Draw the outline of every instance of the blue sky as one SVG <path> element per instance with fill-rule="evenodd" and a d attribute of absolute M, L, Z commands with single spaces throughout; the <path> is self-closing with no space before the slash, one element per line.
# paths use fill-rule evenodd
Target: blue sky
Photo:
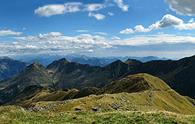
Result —
<path fill-rule="evenodd" d="M 148 56 L 152 55 L 156 56 L 174 58 L 179 58 L 195 54 L 195 24 L 194 20 L 195 10 L 195 2 L 191 0 L 182 1 L 184 0 L 54 0 L 5 0 L 1 0 L 0 3 L 0 55 L 3 56 L 34 54 L 83 54 L 93 56 Z"/>

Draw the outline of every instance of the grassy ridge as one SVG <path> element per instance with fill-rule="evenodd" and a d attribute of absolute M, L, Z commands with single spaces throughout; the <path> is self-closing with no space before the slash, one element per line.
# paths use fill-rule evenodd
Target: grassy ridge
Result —
<path fill-rule="evenodd" d="M 70 111 L 80 110 L 81 111 L 94 111 L 100 111 L 102 112 L 115 110 L 130 111 L 149 111 L 158 110 L 174 112 L 184 114 L 195 114 L 195 108 L 193 104 L 183 96 L 182 96 L 173 90 L 168 86 L 160 79 L 150 75 L 146 74 L 137 74 L 135 75 L 131 75 L 124 78 L 116 81 L 104 88 L 105 93 L 98 95 L 92 95 L 76 99 L 71 100 L 59 101 L 41 101 L 39 100 L 35 102 L 31 99 L 36 99 L 41 97 L 36 96 L 29 100 L 28 99 L 29 106 L 33 106 L 38 111 L 43 109 L 46 110 L 50 110 L 59 112 Z M 45 95 L 44 98 L 48 98 Z"/>
<path fill-rule="evenodd" d="M 5 107 L 0 107 L 0 120 L 1 120 L 0 124 L 47 124 L 51 123 L 60 124 L 119 124 L 117 123 L 126 124 L 148 124 L 178 124 L 176 123 L 183 124 L 194 124 L 195 122 L 195 116 L 189 115 L 183 115 L 167 112 L 143 112 L 135 111 L 137 112 L 129 111 L 122 111 L 102 112 L 53 112 L 49 111 L 35 112 L 25 110 L 19 107 L 11 106 L 7 106 Z"/>

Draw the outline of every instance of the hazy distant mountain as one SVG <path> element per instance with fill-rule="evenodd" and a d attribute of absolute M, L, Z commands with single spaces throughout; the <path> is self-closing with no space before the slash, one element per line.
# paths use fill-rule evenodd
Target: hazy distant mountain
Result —
<path fill-rule="evenodd" d="M 62 58 L 66 58 L 69 61 L 78 63 L 83 64 L 88 64 L 94 66 L 102 66 L 102 67 L 107 65 L 113 62 L 118 60 L 125 61 L 128 59 L 134 59 L 138 60 L 142 62 L 146 62 L 154 60 L 167 60 L 167 58 L 161 58 L 153 56 L 141 57 L 133 57 L 129 56 L 123 57 L 91 57 L 83 55 L 72 54 L 68 55 L 46 55 L 42 54 L 44 55 L 39 55 L 33 56 L 35 55 L 19 56 L 13 57 L 13 58 L 18 60 L 21 61 L 31 64 L 35 62 L 38 62 L 46 66 L 50 64 L 54 61 Z"/>
<path fill-rule="evenodd" d="M 0 80 L 6 79 L 15 75 L 22 71 L 26 66 L 27 65 L 23 62 L 22 62 L 15 60 L 12 59 L 7 57 L 0 57 Z"/>
<path fill-rule="evenodd" d="M 47 54 L 49 55 L 44 54 L 42 55 L 30 55 L 16 56 L 12 56 L 12 58 L 26 63 L 31 64 L 35 63 L 39 63 L 45 66 L 49 65 L 51 63 L 56 60 L 63 58 L 62 56 L 55 55 L 51 55 Z"/>

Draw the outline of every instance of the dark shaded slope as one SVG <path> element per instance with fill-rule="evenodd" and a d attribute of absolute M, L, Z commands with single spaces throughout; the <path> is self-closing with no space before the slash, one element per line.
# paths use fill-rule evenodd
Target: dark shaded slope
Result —
<path fill-rule="evenodd" d="M 10 101 L 20 94 L 22 92 L 27 88 L 33 86 L 41 87 L 45 87 L 52 86 L 52 80 L 49 74 L 45 68 L 42 65 L 35 63 L 26 68 L 23 72 L 18 75 L 3 82 L 1 83 L 3 84 L 5 88 L 0 91 L 0 99 L 1 103 L 5 103 Z M 31 90 L 30 88 L 29 90 Z"/>
<path fill-rule="evenodd" d="M 51 64 L 47 67 L 53 74 L 53 78 L 55 79 L 55 83 L 58 89 L 59 88 L 79 88 L 79 89 L 87 87 L 102 87 L 106 85 L 109 82 L 116 79 L 121 76 L 128 72 L 128 65 L 124 63 L 121 61 L 116 61 L 112 63 L 107 66 L 103 67 L 92 66 L 88 65 L 84 65 L 72 62 L 69 62 L 65 59 L 61 59 L 61 60 L 56 61 Z"/>
<path fill-rule="evenodd" d="M 191 96 L 189 97 L 195 98 L 195 60 L 195 56 L 190 57 L 186 58 L 176 61 L 167 60 L 165 61 L 153 61 L 141 64 L 134 69 L 134 71 L 132 71 L 128 74 L 143 73 L 148 73 L 159 77 L 168 83 L 168 85 L 169 85 L 178 92 L 184 95 Z"/>
<path fill-rule="evenodd" d="M 87 79 L 93 80 L 94 77 L 90 77 L 92 74 L 100 69 L 100 67 L 91 66 L 87 65 L 83 65 L 78 63 L 70 62 L 65 59 L 60 59 L 62 60 L 55 61 L 47 67 L 50 72 L 53 73 L 53 77 L 55 82 L 56 87 L 61 89 L 72 88 L 77 88 L 84 87 L 89 84 L 86 83 L 88 82 Z"/>
<path fill-rule="evenodd" d="M 0 57 L 0 80 L 6 79 L 15 75 L 22 71 L 26 66 L 27 65 L 23 62 L 17 61 L 6 57 L 2 57 L 1 59 Z"/>

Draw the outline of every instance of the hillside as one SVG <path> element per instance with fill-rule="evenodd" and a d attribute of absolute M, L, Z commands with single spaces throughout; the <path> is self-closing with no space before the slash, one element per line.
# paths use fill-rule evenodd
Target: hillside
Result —
<path fill-rule="evenodd" d="M 193 113 L 195 112 L 195 108 L 194 107 L 185 97 L 181 96 L 164 83 L 163 81 L 158 78 L 152 76 L 147 74 L 139 74 L 135 75 L 131 75 L 120 80 L 114 82 L 104 88 L 103 87 L 103 95 L 99 95 L 97 96 L 93 95 L 91 96 L 64 102 L 57 103 L 57 107 L 54 101 L 54 103 L 49 102 L 47 103 L 37 103 L 36 106 L 37 104 L 40 108 L 40 104 L 46 106 L 42 108 L 48 108 L 47 106 L 55 106 L 50 109 L 57 111 L 72 111 L 76 109 L 80 109 L 85 111 L 89 111 L 93 109 L 94 107 L 102 111 L 113 110 L 117 109 L 122 110 L 136 110 L 141 111 L 158 110 L 162 110 L 175 112 L 182 113 Z M 104 94 L 105 93 L 114 93 L 109 95 Z M 122 92 L 127 92 L 125 93 Z M 115 93 L 120 93 L 118 94 Z"/>
<path fill-rule="evenodd" d="M 34 88 L 30 89 L 29 87 L 33 87 L 34 86 L 35 88 L 52 86 L 52 80 L 47 70 L 41 65 L 37 63 L 36 63 L 29 65 L 27 68 L 18 75 L 11 78 L 2 82 L 2 86 L 4 87 L 0 92 L 0 99 L 1 103 L 4 103 L 9 102 L 19 95 L 20 94 L 27 89 L 31 90 Z"/>
<path fill-rule="evenodd" d="M 7 106 L 5 107 L 0 107 L 0 117 L 1 123 L 6 124 L 15 124 L 17 123 L 22 124 L 33 123 L 46 124 L 51 123 L 60 124 L 64 123 L 71 124 L 78 124 L 76 123 L 83 124 L 119 124 L 117 123 L 128 124 L 130 123 L 135 124 L 194 124 L 195 120 L 195 116 L 193 115 L 188 115 L 178 114 L 167 112 L 160 112 L 162 111 L 157 112 L 153 111 L 149 112 L 129 111 L 123 111 L 103 112 L 66 112 L 61 112 L 61 113 L 48 111 L 36 112 L 23 109 L 23 108 L 11 106 Z"/>
<path fill-rule="evenodd" d="M 180 95 L 173 90 L 164 82 L 158 78 L 147 74 L 137 74 L 135 75 L 131 75 L 117 81 L 112 82 L 111 84 L 101 89 L 97 89 L 93 92 L 86 94 L 82 96 L 77 96 L 84 93 L 84 91 L 75 90 L 61 91 L 55 91 L 51 92 L 47 91 L 43 91 L 38 93 L 29 99 L 27 99 L 20 103 L 24 104 L 27 108 L 29 107 L 34 110 L 43 110 L 59 112 L 70 111 L 101 111 L 101 112 L 117 110 L 123 111 L 127 110 L 132 111 L 160 111 L 158 110 L 165 111 L 169 111 L 177 113 L 188 114 L 195 114 L 195 108 L 193 104 L 184 97 Z M 89 95 L 91 94 L 98 94 L 96 95 Z"/>
<path fill-rule="evenodd" d="M 110 93 L 108 94 L 117 93 L 125 92 L 129 93 L 140 92 L 148 90 L 155 91 L 167 91 L 172 89 L 165 83 L 165 82 L 158 78 L 148 74 L 138 74 L 134 75 L 130 75 L 118 80 L 112 82 L 103 88 L 104 93 Z"/>
<path fill-rule="evenodd" d="M 13 102 L 15 106 L 0 106 L 0 118 L 1 122 L 6 123 L 52 123 L 68 123 L 72 124 L 77 123 L 83 124 L 98 123 L 106 123 L 104 124 L 119 123 L 149 123 L 153 124 L 162 123 L 180 123 L 193 124 L 195 121 L 194 113 L 195 115 L 195 108 L 193 104 L 193 99 L 184 97 L 180 95 L 169 87 L 165 82 L 158 78 L 148 74 L 140 73 L 141 74 L 129 75 L 123 78 L 113 81 L 102 88 L 84 88 L 79 90 L 75 89 L 65 90 L 57 90 L 50 87 L 45 88 L 40 84 L 29 86 L 21 92 L 16 94 L 18 95 L 13 98 L 14 102 Z M 40 65 L 32 65 L 29 67 L 36 67 L 34 71 L 41 68 Z M 23 107 L 18 107 L 17 105 L 21 106 Z"/>
<path fill-rule="evenodd" d="M 18 61 L 11 59 L 7 57 L 1 57 L 0 60 L 0 80 L 6 79 L 11 77 L 17 74 L 23 70 L 26 66 L 27 65 L 23 62 Z M 0 89 L 1 87 L 1 82 L 0 84 Z"/>
<path fill-rule="evenodd" d="M 144 63 L 134 60 L 129 59 L 125 63 L 119 60 L 112 63 L 104 67 L 100 67 L 78 64 L 79 63 L 68 62 L 68 64 L 63 64 L 59 62 L 63 60 L 56 61 L 48 66 L 48 69 L 53 71 L 54 73 L 55 83 L 56 83 L 58 87 L 65 88 L 78 88 L 78 89 L 86 87 L 99 87 L 99 88 L 103 87 L 109 83 L 107 82 L 110 82 L 122 77 L 124 77 L 130 74 L 145 73 L 147 73 L 158 77 L 162 79 L 172 88 L 183 95 L 188 96 L 195 98 L 195 93 L 193 89 L 195 88 L 194 82 L 195 66 L 195 56 L 191 56 L 193 57 L 190 57 L 175 61 L 171 60 L 160 60 L 152 61 Z M 56 69 L 54 65 L 51 69 L 51 65 L 57 64 L 60 65 L 60 69 Z M 71 71 L 69 70 L 72 69 Z"/>
<path fill-rule="evenodd" d="M 144 73 L 148 73 L 161 78 L 162 79 L 166 82 L 167 82 L 169 86 L 170 86 L 178 92 L 182 94 L 183 95 L 189 96 L 193 98 L 195 98 L 195 94 L 194 87 L 195 89 L 195 84 L 194 80 L 195 80 L 194 76 L 195 72 L 195 56 L 191 56 L 193 57 L 184 58 L 180 60 L 177 61 L 167 60 L 152 61 L 144 63 L 136 67 L 133 71 L 131 70 L 128 74 Z"/>
<path fill-rule="evenodd" d="M 108 65 L 109 66 L 101 67 L 93 66 L 80 64 L 78 63 L 70 62 L 65 59 L 60 59 L 62 60 L 55 61 L 48 66 L 47 69 L 52 72 L 53 72 L 53 76 L 56 87 L 59 88 L 65 89 L 68 88 L 76 88 L 80 89 L 86 87 L 102 87 L 113 80 L 114 80 L 128 72 L 128 65 L 124 63 L 121 61 L 116 61 Z"/>

